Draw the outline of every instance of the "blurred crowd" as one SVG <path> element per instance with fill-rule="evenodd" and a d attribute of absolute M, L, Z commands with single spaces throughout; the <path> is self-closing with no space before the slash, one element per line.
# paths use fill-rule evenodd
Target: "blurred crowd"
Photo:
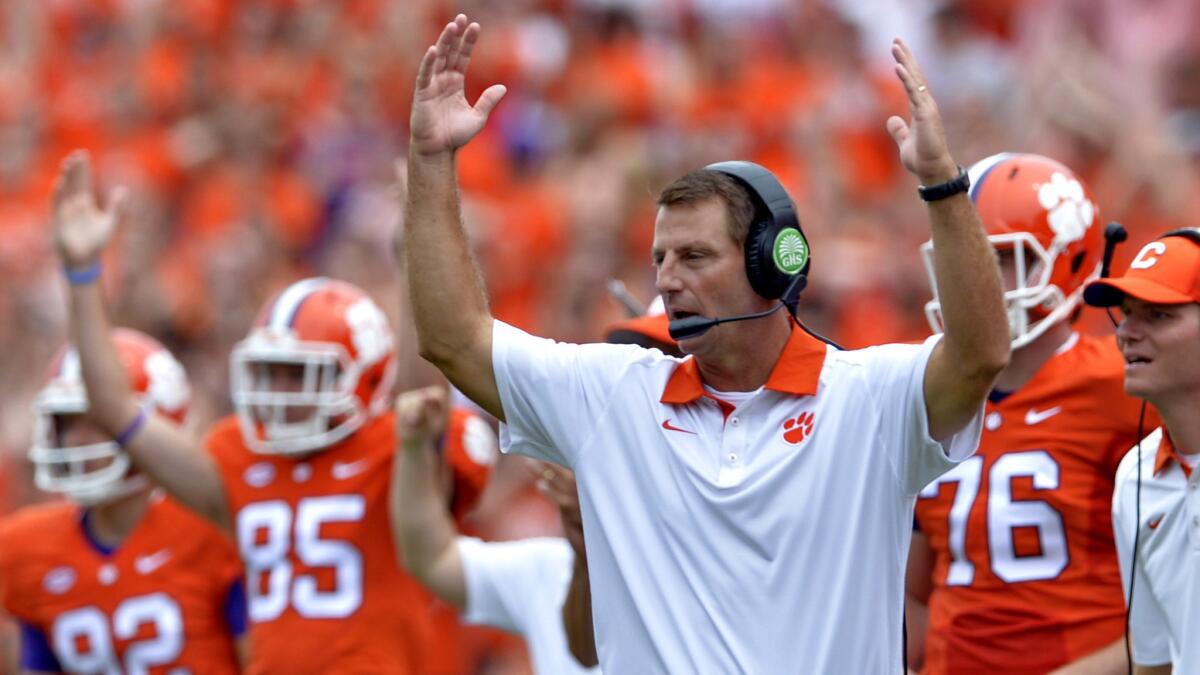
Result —
<path fill-rule="evenodd" d="M 501 81 L 510 89 L 486 131 L 459 156 L 465 216 L 499 318 L 544 335 L 575 341 L 594 340 L 625 311 L 605 291 L 608 279 L 619 279 L 643 302 L 654 294 L 649 250 L 657 191 L 678 174 L 717 159 L 748 158 L 772 168 L 791 190 L 815 253 L 801 312 L 811 326 L 847 346 L 920 339 L 929 333 L 922 309 L 931 294 L 918 250 L 929 228 L 912 179 L 900 166 L 883 121 L 907 110 L 888 55 L 888 40 L 898 34 L 914 45 L 944 114 L 954 154 L 964 165 L 999 151 L 1036 151 L 1062 160 L 1090 183 L 1105 220 L 1121 220 L 1132 233 L 1117 266 L 1156 233 L 1200 221 L 1200 7 L 1188 0 L 612 0 L 10 0 L 0 5 L 0 452 L 0 511 L 34 500 L 23 456 L 33 427 L 30 403 L 65 332 L 61 274 L 46 228 L 49 194 L 59 161 L 73 147 L 90 148 L 102 186 L 126 185 L 134 193 L 117 250 L 104 269 L 115 319 L 161 338 L 183 361 L 195 388 L 194 423 L 198 430 L 229 410 L 226 358 L 268 295 L 298 277 L 320 274 L 346 279 L 370 291 L 406 335 L 404 296 L 391 245 L 405 188 L 394 163 L 403 153 L 416 59 L 444 22 L 464 10 L 485 27 L 467 79 L 470 91 Z M 480 510 L 480 531 L 502 539 L 555 529 L 554 510 L 528 497 L 526 473 L 503 469 Z M 404 386 L 432 379 L 406 340 Z M 1102 317 L 1084 314 L 1085 330 L 1110 330 Z"/>

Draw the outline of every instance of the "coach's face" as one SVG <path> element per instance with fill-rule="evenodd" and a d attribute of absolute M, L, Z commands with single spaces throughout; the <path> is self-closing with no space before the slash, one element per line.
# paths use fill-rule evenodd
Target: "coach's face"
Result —
<path fill-rule="evenodd" d="M 746 277 L 743 246 L 730 236 L 727 226 L 727 208 L 717 197 L 696 204 L 660 206 L 656 222 L 652 254 L 657 273 L 656 287 L 663 299 L 668 317 L 673 320 L 699 314 L 712 318 L 732 316 L 767 309 L 772 303 L 755 294 Z M 720 325 L 701 335 L 679 341 L 679 347 L 685 353 L 694 354 L 699 358 L 734 346 L 733 337 L 740 331 L 748 330 L 754 322 Z"/>
<path fill-rule="evenodd" d="M 1130 394 L 1160 405 L 1180 395 L 1200 391 L 1200 359 L 1195 357 L 1200 346 L 1200 304 L 1153 304 L 1126 297 L 1121 306 L 1123 318 L 1117 329 L 1117 338 L 1126 361 L 1125 374 L 1125 389 Z"/>

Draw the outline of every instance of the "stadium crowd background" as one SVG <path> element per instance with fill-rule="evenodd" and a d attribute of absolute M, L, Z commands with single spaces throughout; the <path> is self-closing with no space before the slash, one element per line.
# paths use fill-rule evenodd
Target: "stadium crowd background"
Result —
<path fill-rule="evenodd" d="M 888 39 L 903 35 L 921 58 L 946 120 L 954 154 L 964 165 L 1001 150 L 1040 152 L 1065 162 L 1091 185 L 1105 220 L 1121 220 L 1132 233 L 1116 268 L 1158 232 L 1194 223 L 1200 208 L 1200 6 L 1189 0 L 949 0 L 503 0 L 12 0 L 0 6 L 0 501 L 0 513 L 36 500 L 24 455 L 32 434 L 31 402 L 65 333 L 61 274 L 47 228 L 50 186 L 61 158 L 76 146 L 91 149 L 101 181 L 132 187 L 134 200 L 116 256 L 106 261 L 105 278 L 117 322 L 157 335 L 183 361 L 195 389 L 192 422 L 198 431 L 228 410 L 227 356 L 267 296 L 295 278 L 319 272 L 365 287 L 397 320 L 403 298 L 390 241 L 400 213 L 393 162 L 403 155 L 416 59 L 439 26 L 461 9 L 484 25 L 468 87 L 504 82 L 510 91 L 483 135 L 459 157 L 466 215 L 498 317 L 545 336 L 592 341 L 623 312 L 604 290 L 608 278 L 619 278 L 643 301 L 654 295 L 649 250 L 657 190 L 673 176 L 713 160 L 748 157 L 773 169 L 791 190 L 814 249 L 815 269 L 800 311 L 811 326 L 847 346 L 919 339 L 929 333 L 922 308 L 931 291 L 917 250 L 928 234 L 926 219 L 882 123 L 906 105 L 888 61 Z M 529 474 L 505 458 L 478 513 L 477 526 L 487 537 L 512 538 L 555 530 L 556 513 L 531 490 Z M 420 364 L 407 340 L 402 385 L 428 382 L 434 371 Z M 1091 309 L 1082 322 L 1087 330 L 1111 331 L 1102 316 Z"/>

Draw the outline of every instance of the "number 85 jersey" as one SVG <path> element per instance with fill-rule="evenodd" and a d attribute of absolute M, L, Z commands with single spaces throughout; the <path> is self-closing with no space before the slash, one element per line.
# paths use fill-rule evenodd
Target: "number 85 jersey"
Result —
<path fill-rule="evenodd" d="M 299 458 L 260 454 L 248 450 L 234 417 L 216 423 L 206 443 L 222 474 L 234 532 L 245 568 L 252 658 L 249 673 L 411 673 L 415 675 L 430 672 L 428 649 L 433 642 L 433 598 L 402 566 L 393 543 L 387 498 L 395 450 L 394 417 L 390 412 L 370 420 L 349 437 L 327 449 Z M 469 414 L 455 409 L 447 433 L 447 452 L 458 452 L 451 444 L 469 442 L 462 429 Z"/>
<path fill-rule="evenodd" d="M 987 404 L 982 437 L 977 453 L 925 488 L 916 503 L 916 522 L 934 557 L 923 673 L 1044 673 L 1110 644 L 1124 633 L 1124 601 L 1114 547 L 1110 511 L 1115 470 L 1126 450 L 1136 442 L 1140 402 L 1128 397 L 1123 390 L 1124 361 L 1111 339 L 1073 335 L 1018 391 Z M 1146 428 L 1153 429 L 1157 418 L 1148 412 Z"/>

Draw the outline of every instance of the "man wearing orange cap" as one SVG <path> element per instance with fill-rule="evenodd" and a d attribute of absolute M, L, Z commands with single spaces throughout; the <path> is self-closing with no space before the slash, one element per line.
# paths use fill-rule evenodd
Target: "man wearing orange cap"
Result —
<path fill-rule="evenodd" d="M 1195 470 L 1200 459 L 1200 307 L 1200 229 L 1175 230 L 1144 246 L 1122 278 L 1097 280 L 1084 289 L 1085 302 L 1098 307 L 1119 307 L 1123 316 L 1116 333 L 1125 361 L 1125 388 L 1128 393 L 1156 406 L 1164 423 L 1129 452 L 1118 469 L 1113 500 L 1113 522 L 1123 581 L 1129 604 L 1132 657 L 1140 674 L 1200 672 L 1200 601 L 1200 473 Z"/>

